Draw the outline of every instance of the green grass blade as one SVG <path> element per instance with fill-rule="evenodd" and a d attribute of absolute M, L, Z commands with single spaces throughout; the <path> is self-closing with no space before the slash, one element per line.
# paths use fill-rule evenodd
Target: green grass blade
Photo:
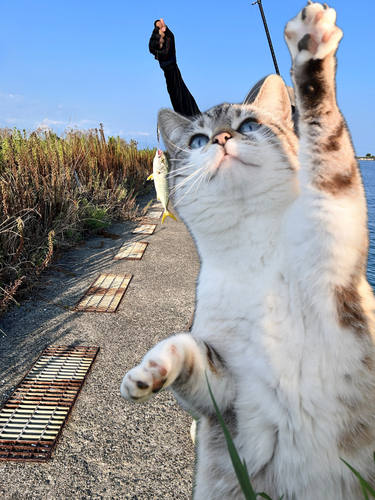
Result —
<path fill-rule="evenodd" d="M 359 480 L 363 491 L 365 500 L 369 500 L 369 498 L 367 494 L 367 491 L 371 494 L 374 499 L 375 497 L 375 492 L 373 488 L 366 482 L 360 474 L 360 473 L 356 471 L 353 467 L 348 464 L 345 460 L 341 459 L 345 464 L 356 476 Z"/>
<path fill-rule="evenodd" d="M 370 500 L 366 490 L 366 488 L 362 482 L 360 480 L 362 490 L 364 497 L 365 500 Z"/>
<path fill-rule="evenodd" d="M 271 497 L 270 498 L 267 494 L 263 493 L 257 493 L 256 495 L 267 500 L 272 500 Z"/>
<path fill-rule="evenodd" d="M 206 373 L 206 378 L 211 398 L 215 408 L 216 413 L 223 431 L 227 444 L 228 449 L 232 462 L 236 474 L 240 485 L 246 499 L 247 500 L 256 500 L 256 495 L 251 485 L 248 474 L 246 464 L 242 463 L 229 432 L 223 419 L 221 415 L 218 407 L 215 400 Z"/>

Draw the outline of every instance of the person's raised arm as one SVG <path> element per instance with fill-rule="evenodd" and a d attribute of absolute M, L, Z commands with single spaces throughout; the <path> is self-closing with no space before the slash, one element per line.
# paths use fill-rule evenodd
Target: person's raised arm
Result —
<path fill-rule="evenodd" d="M 166 81 L 168 93 L 169 93 L 173 109 L 177 112 L 187 117 L 196 115 L 201 113 L 194 98 L 190 92 L 182 78 L 176 59 L 176 55 L 174 35 L 165 24 L 163 19 L 155 21 L 153 31 L 149 43 L 149 50 L 159 62 L 160 67 L 163 69 Z"/>

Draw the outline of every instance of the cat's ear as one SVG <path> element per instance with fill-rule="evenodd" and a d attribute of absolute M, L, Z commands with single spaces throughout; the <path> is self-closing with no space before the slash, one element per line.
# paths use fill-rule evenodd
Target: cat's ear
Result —
<path fill-rule="evenodd" d="M 273 74 L 265 78 L 254 101 L 254 105 L 272 113 L 275 118 L 291 129 L 293 129 L 293 125 L 291 107 L 291 102 L 286 85 L 281 77 Z"/>
<path fill-rule="evenodd" d="M 158 116 L 158 121 L 159 127 L 163 140 L 165 146 L 170 154 L 174 156 L 176 149 L 180 149 L 185 146 L 181 143 L 181 138 L 185 136 L 184 132 L 189 124 L 191 123 L 189 119 L 169 109 L 165 108 L 159 111 Z"/>

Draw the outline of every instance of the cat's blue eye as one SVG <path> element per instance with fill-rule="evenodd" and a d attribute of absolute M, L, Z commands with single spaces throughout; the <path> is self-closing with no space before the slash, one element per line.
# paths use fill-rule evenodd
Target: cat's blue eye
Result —
<path fill-rule="evenodd" d="M 191 140 L 189 146 L 193 149 L 198 149 L 203 147 L 209 142 L 209 138 L 205 135 L 201 134 L 197 135 L 195 135 Z"/>
<path fill-rule="evenodd" d="M 260 128 L 260 124 L 253 120 L 245 120 L 241 125 L 238 130 L 241 133 L 245 133 L 243 134 L 254 132 Z"/>

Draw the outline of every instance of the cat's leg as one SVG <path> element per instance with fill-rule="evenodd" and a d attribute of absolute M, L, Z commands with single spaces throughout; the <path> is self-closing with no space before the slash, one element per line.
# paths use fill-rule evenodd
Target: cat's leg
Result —
<path fill-rule="evenodd" d="M 344 120 L 337 105 L 335 83 L 336 64 L 335 53 L 343 34 L 335 24 L 336 12 L 326 4 L 310 3 L 292 20 L 285 27 L 285 38 L 293 60 L 292 71 L 296 97 L 296 104 L 299 113 L 300 151 L 300 159 L 303 170 L 309 175 L 307 182 L 311 182 L 314 187 L 334 195 L 347 192 L 359 183 L 357 164 L 349 133 Z"/>
<path fill-rule="evenodd" d="M 286 27 L 285 36 L 293 61 L 292 73 L 299 116 L 300 195 L 288 213 L 285 243 L 289 252 L 289 270 L 299 299 L 304 309 L 305 339 L 309 349 L 306 359 L 312 357 L 316 351 L 317 379 L 324 380 L 324 391 L 315 393 L 316 420 L 324 436 L 311 459 L 316 468 L 315 477 L 321 477 L 327 493 L 323 498 L 359 499 L 356 482 L 339 459 L 343 458 L 357 469 L 361 474 L 372 482 L 371 456 L 375 448 L 374 427 L 374 402 L 375 369 L 373 297 L 365 278 L 368 241 L 366 206 L 363 185 L 348 130 L 337 104 L 335 83 L 336 65 L 335 54 L 343 32 L 335 26 L 336 12 L 328 6 L 310 2 Z M 312 475 L 305 482 L 306 490 L 295 498 L 322 498 Z M 300 368 L 306 380 L 313 379 L 311 366 L 303 373 L 309 362 L 303 361 Z M 338 478 L 346 494 L 331 495 Z M 329 411 L 326 397 L 329 386 L 330 402 L 335 401 Z M 305 470 L 310 471 L 314 467 L 306 464 Z M 324 462 L 324 456 L 331 458 L 329 463 Z"/>
<path fill-rule="evenodd" d="M 291 226 L 302 228 L 299 235 L 290 236 L 294 243 L 310 240 L 313 244 L 316 255 L 322 256 L 321 260 L 311 258 L 306 253 L 301 260 L 305 270 L 314 260 L 320 268 L 313 269 L 315 277 L 329 269 L 331 285 L 337 289 L 337 298 L 339 303 L 347 304 L 350 298 L 358 295 L 353 280 L 358 284 L 365 275 L 368 249 L 367 215 L 364 191 L 360 172 L 348 129 L 336 101 L 335 75 L 336 71 L 336 61 L 335 54 L 342 36 L 342 31 L 335 25 L 336 11 L 325 4 L 310 3 L 292 20 L 285 27 L 285 38 L 292 57 L 292 75 L 294 83 L 296 102 L 299 114 L 299 157 L 301 168 L 299 175 L 302 192 L 297 205 Z M 350 288 L 349 295 L 344 296 L 346 292 L 342 287 Z"/>
<path fill-rule="evenodd" d="M 162 389 L 169 387 L 175 392 L 178 397 L 185 401 L 189 409 L 198 415 L 213 414 L 214 410 L 209 393 L 206 378 L 206 374 L 219 408 L 225 410 L 230 404 L 234 397 L 234 388 L 233 381 L 222 359 L 213 347 L 201 341 L 196 341 L 191 334 L 181 333 L 168 338 L 154 346 L 145 356 L 141 363 L 126 374 L 123 379 L 121 386 L 121 393 L 124 398 L 134 402 L 143 402 Z"/>

